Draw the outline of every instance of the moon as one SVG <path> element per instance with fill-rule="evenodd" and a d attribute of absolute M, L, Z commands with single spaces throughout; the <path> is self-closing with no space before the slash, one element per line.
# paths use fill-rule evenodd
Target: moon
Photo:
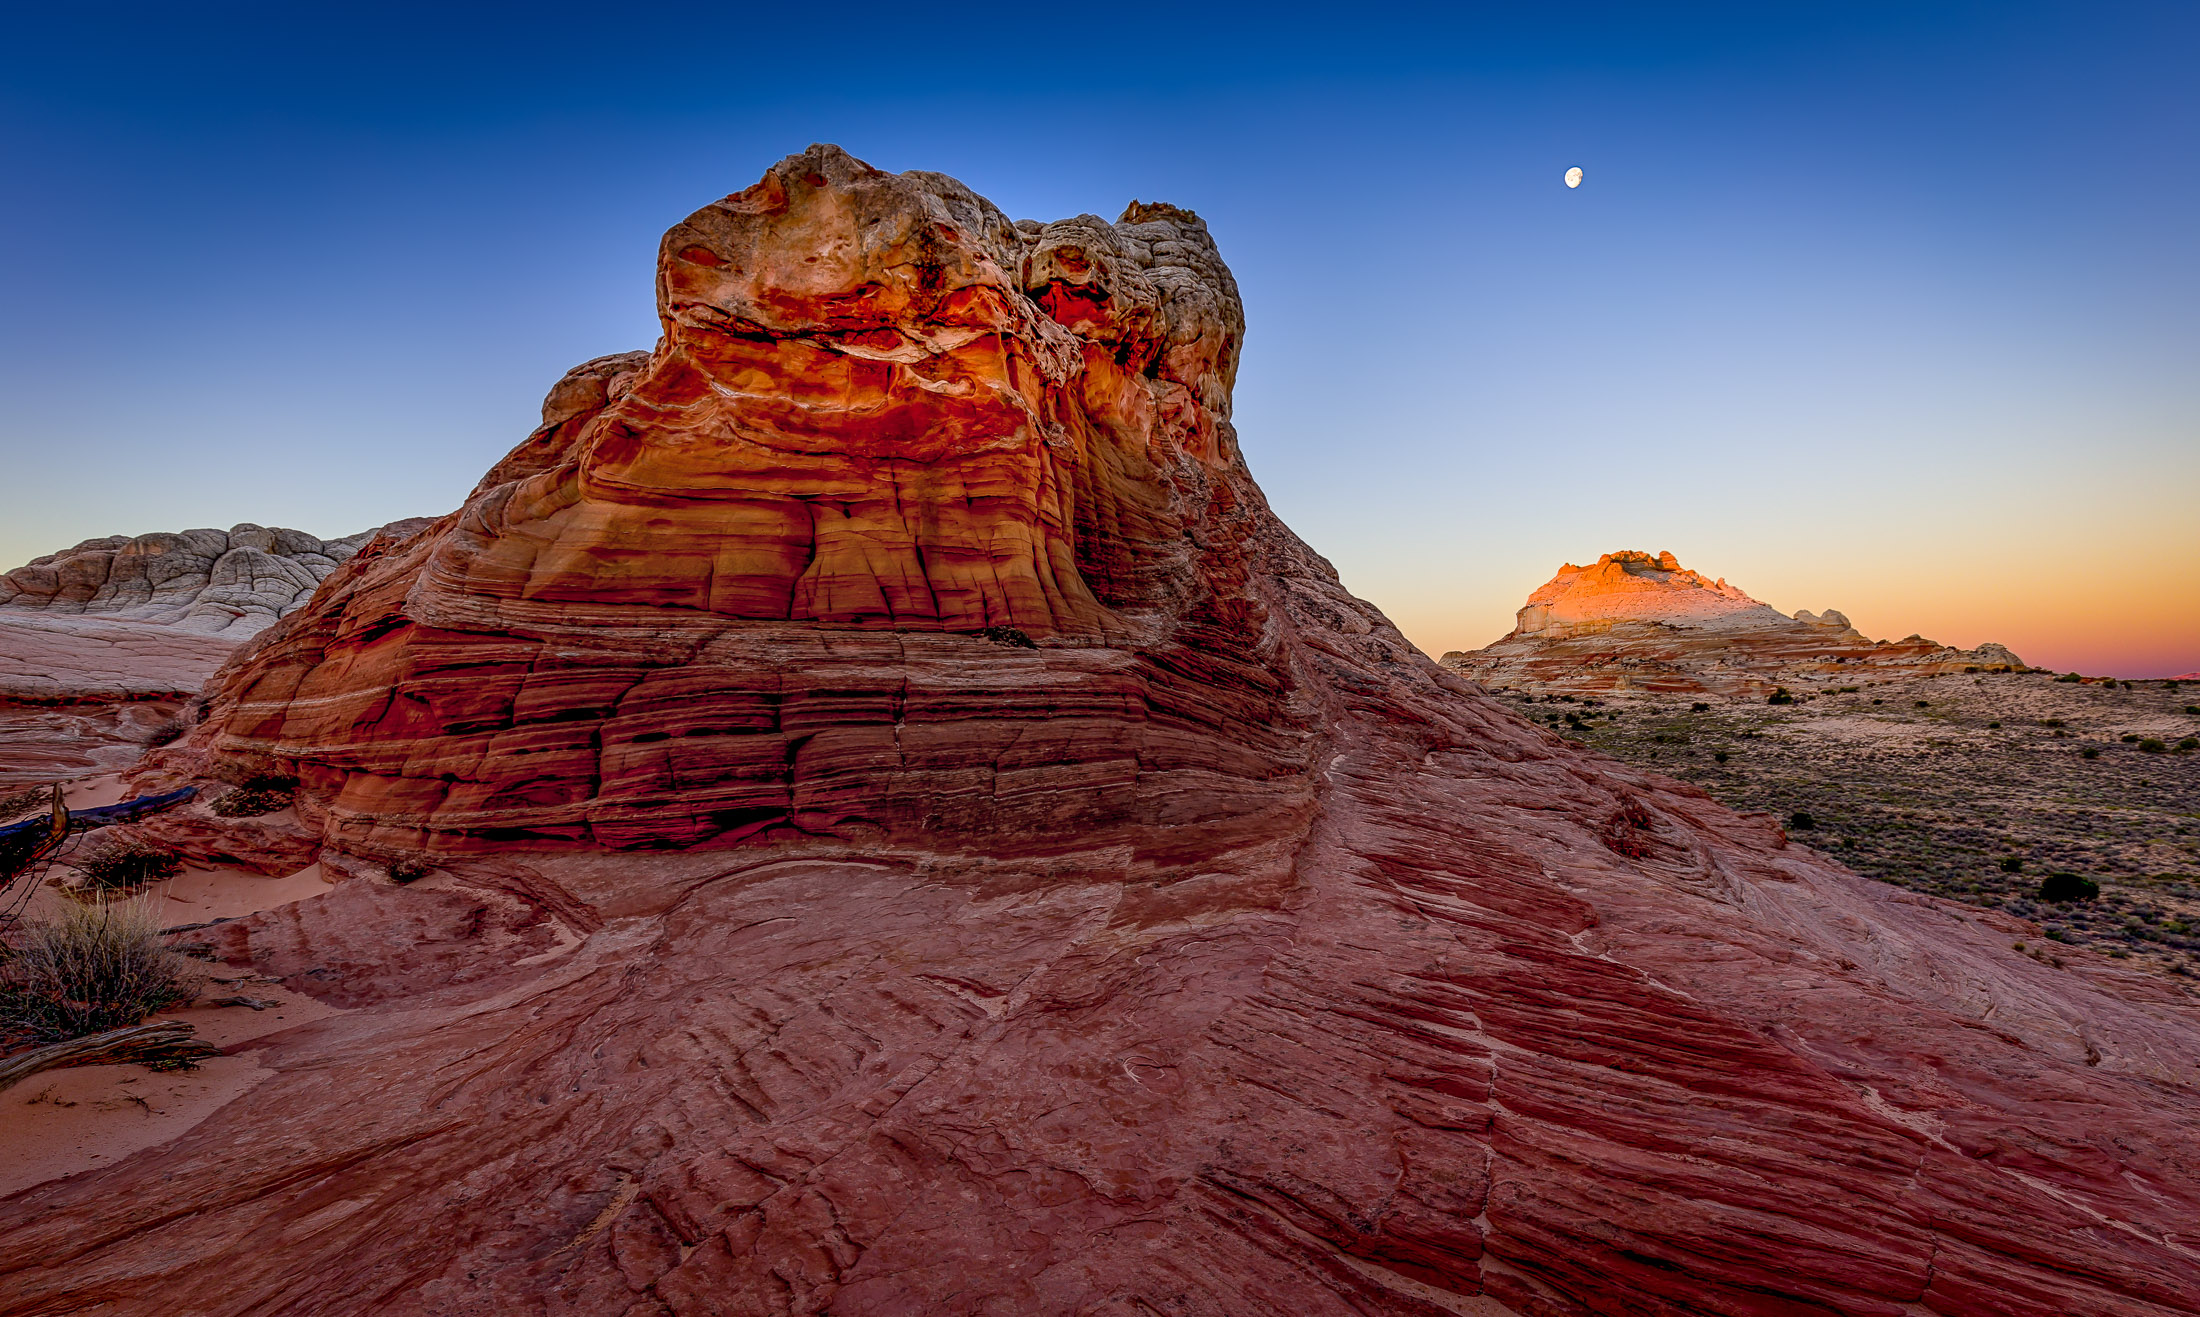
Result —
<path fill-rule="evenodd" d="M 1583 171 L 1577 166 L 1568 168 L 1564 176 L 1564 183 L 1569 189 L 1578 188 L 1582 182 Z"/>

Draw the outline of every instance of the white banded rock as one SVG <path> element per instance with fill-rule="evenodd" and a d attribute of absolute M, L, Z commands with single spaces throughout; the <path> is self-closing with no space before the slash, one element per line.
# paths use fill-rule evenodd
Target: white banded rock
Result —
<path fill-rule="evenodd" d="M 201 529 L 92 539 L 0 575 L 0 609 L 36 609 L 50 615 L 93 615 L 160 624 L 192 632 L 241 639 L 258 633 L 309 598 L 319 582 L 378 533 L 407 534 L 427 522 L 413 519 L 329 541 L 296 530 L 243 523 L 227 530 Z"/>

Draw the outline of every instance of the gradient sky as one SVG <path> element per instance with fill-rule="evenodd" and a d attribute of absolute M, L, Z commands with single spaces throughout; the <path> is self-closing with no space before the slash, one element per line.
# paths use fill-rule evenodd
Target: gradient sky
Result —
<path fill-rule="evenodd" d="M 338 535 L 402 516 L 445 512 L 534 421 L 543 390 L 579 359 L 652 343 L 651 265 L 663 229 L 812 141 L 835 141 L 880 167 L 950 172 L 1019 217 L 1115 216 L 1132 197 L 1190 206 L 1208 220 L 1241 284 L 1250 321 L 1236 415 L 1251 466 L 1283 517 L 1430 654 L 1488 643 L 1556 566 L 1624 547 L 1666 551 L 1785 610 L 1839 608 L 1871 635 L 2005 642 L 2036 664 L 2144 677 L 2200 668 L 2200 4 L 1846 3 L 1833 4 L 1235 7 L 791 6 L 49 6 L 12 13 L 0 90 L 0 565 L 100 535 L 252 521 Z"/>

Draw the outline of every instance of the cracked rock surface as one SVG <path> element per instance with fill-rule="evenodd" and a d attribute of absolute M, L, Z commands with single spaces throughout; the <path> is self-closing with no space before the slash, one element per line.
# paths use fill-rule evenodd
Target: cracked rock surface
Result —
<path fill-rule="evenodd" d="M 2008 918 L 1865 881 L 1685 784 L 1620 765 L 1529 723 L 1421 655 L 1270 514 L 1238 453 L 1227 405 L 1241 322 L 1234 288 L 1196 216 L 1137 204 L 1118 222 L 1013 223 L 948 178 L 880 172 L 818 146 L 672 230 L 660 261 L 665 337 L 653 352 L 589 363 L 557 386 L 538 429 L 451 518 L 361 553 L 211 686 L 207 717 L 137 772 L 141 788 L 244 767 L 300 780 L 293 846 L 316 846 L 334 891 L 199 933 L 216 954 L 348 1009 L 252 1044 L 269 1077 L 166 1146 L 0 1201 L 0 1312 L 1413 1314 L 2116 1314 L 2200 1313 L 2200 1019 L 2181 992 L 2106 963 L 2054 970 L 2010 951 Z M 438 876 L 401 887 L 380 866 L 425 854 Z"/>

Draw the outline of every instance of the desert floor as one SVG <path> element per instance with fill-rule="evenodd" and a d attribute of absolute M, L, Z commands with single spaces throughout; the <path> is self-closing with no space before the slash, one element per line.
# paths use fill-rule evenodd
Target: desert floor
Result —
<path fill-rule="evenodd" d="M 2186 738 L 2200 737 L 2200 682 L 2072 683 L 2031 673 L 1939 676 L 1798 691 L 1794 705 L 1707 696 L 1621 696 L 1601 701 L 1506 697 L 1527 715 L 1631 763 L 1693 782 L 1732 807 L 1775 813 L 1796 842 L 1812 845 L 1879 880 L 2038 920 L 2049 942 L 2026 950 L 2053 961 L 2061 944 L 2080 944 L 2200 982 L 2200 751 L 2176 748 Z M 2100 884 L 2099 900 L 2055 905 L 2036 899 L 2041 878 L 2054 871 L 2079 874 Z"/>

